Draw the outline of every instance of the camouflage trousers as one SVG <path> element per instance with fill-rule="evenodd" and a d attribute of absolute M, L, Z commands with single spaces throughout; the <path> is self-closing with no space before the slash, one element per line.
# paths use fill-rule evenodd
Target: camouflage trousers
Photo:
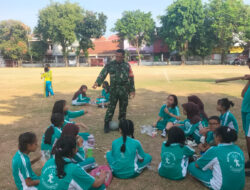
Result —
<path fill-rule="evenodd" d="M 118 119 L 120 120 L 122 119 L 126 119 L 126 114 L 128 103 L 128 91 L 126 87 L 122 86 L 119 86 L 115 88 L 113 87 L 110 88 L 110 102 L 108 106 L 105 118 L 105 122 L 112 121 L 113 116 L 116 108 L 116 106 L 119 100 L 119 115 Z"/>

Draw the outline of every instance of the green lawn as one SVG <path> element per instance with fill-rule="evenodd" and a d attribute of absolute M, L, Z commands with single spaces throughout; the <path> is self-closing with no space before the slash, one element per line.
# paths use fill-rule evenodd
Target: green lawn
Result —
<path fill-rule="evenodd" d="M 205 189 L 201 184 L 195 181 L 189 176 L 185 180 L 176 182 L 161 178 L 157 173 L 157 169 L 160 159 L 161 144 L 163 140 L 160 136 L 153 138 L 140 134 L 140 126 L 146 124 L 152 124 L 155 120 L 161 106 L 169 93 L 178 95 L 180 104 L 185 103 L 189 94 L 196 94 L 204 101 L 206 112 L 210 115 L 220 115 L 216 110 L 216 103 L 218 98 L 227 97 L 231 99 L 235 102 L 235 107 L 231 110 L 238 120 L 240 127 L 240 135 L 237 144 L 246 152 L 245 141 L 242 129 L 240 113 L 241 101 L 240 94 L 245 82 L 239 81 L 228 83 L 215 84 L 213 80 L 221 78 L 240 76 L 249 73 L 249 69 L 245 66 L 171 66 L 167 67 L 159 66 L 157 67 L 132 67 L 135 75 L 136 95 L 135 99 L 130 100 L 127 117 L 134 121 L 136 129 L 135 132 L 135 137 L 141 141 L 145 151 L 149 153 L 153 156 L 152 169 L 145 171 L 142 175 L 135 179 L 129 180 L 122 180 L 114 179 L 109 189 L 130 190 L 139 189 L 143 190 L 184 189 Z M 53 76 L 53 85 L 56 96 L 52 98 L 45 99 L 42 92 L 43 82 L 40 78 L 40 74 L 44 70 L 41 68 L 0 68 L 0 127 L 1 131 L 0 140 L 0 149 L 1 153 L 0 166 L 0 190 L 11 190 L 15 188 L 11 172 L 11 161 L 13 156 L 17 150 L 17 138 L 20 133 L 28 131 L 32 131 L 36 133 L 40 141 L 43 133 L 50 123 L 50 118 L 51 110 L 55 100 L 64 99 L 70 104 L 74 92 L 83 84 L 89 85 L 88 95 L 94 99 L 100 94 L 101 88 L 95 91 L 90 88 L 95 80 L 101 68 L 52 68 Z M 90 114 L 76 120 L 77 121 L 86 123 L 90 129 L 89 131 L 95 135 L 97 143 L 97 148 L 94 153 L 96 159 L 99 164 L 106 164 L 105 153 L 111 146 L 112 141 L 119 136 L 118 131 L 103 135 L 103 121 L 105 110 L 99 109 L 89 106 L 83 108 L 89 110 Z M 34 169 L 39 176 L 41 168 L 40 163 L 35 163 Z M 250 181 L 248 177 L 246 181 L 246 189 L 250 189 Z M 30 156 L 35 157 L 40 150 Z M 72 110 L 80 109 L 71 106 Z M 117 112 L 114 118 L 117 121 Z"/>

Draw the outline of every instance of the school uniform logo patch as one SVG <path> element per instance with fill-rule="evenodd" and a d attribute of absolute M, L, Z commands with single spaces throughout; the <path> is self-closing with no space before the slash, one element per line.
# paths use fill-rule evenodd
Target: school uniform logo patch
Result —
<path fill-rule="evenodd" d="M 56 170 L 56 166 L 51 166 L 49 167 L 44 170 L 42 175 L 45 176 L 41 179 L 41 183 L 44 184 L 42 185 L 48 189 L 57 189 L 58 183 L 57 184 Z"/>
<path fill-rule="evenodd" d="M 239 172 L 243 170 L 244 168 L 244 160 L 243 162 L 244 158 L 243 160 L 242 155 L 237 152 L 230 152 L 227 156 L 227 161 L 229 165 L 231 170 L 234 172 Z"/>
<path fill-rule="evenodd" d="M 167 168 L 171 167 L 175 167 L 176 158 L 174 154 L 170 152 L 165 152 L 167 153 L 164 153 L 163 166 L 165 167 L 169 167 Z"/>

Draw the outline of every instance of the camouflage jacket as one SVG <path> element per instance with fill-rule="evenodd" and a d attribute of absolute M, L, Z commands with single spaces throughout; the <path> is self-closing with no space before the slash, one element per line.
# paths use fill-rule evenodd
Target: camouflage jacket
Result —
<path fill-rule="evenodd" d="M 135 90 L 134 81 L 134 77 L 133 72 L 129 63 L 124 62 L 122 63 L 117 63 L 116 61 L 112 61 L 104 66 L 97 79 L 96 82 L 99 85 L 97 86 L 101 86 L 103 82 L 108 74 L 110 75 L 110 86 L 112 90 L 112 88 L 116 88 L 123 87 L 128 88 L 128 92 L 134 92 Z"/>

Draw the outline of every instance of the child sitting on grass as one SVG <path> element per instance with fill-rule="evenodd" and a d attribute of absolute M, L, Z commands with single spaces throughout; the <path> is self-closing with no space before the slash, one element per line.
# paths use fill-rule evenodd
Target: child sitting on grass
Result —
<path fill-rule="evenodd" d="M 156 122 L 154 125 L 158 130 L 163 130 L 162 135 L 164 137 L 166 137 L 166 130 L 168 130 L 173 126 L 176 121 L 180 119 L 180 114 L 178 106 L 178 99 L 176 95 L 169 95 L 166 102 L 161 108 Z"/>
<path fill-rule="evenodd" d="M 192 95 L 193 96 L 188 96 L 188 102 L 192 102 L 198 105 L 200 116 L 202 120 L 204 126 L 207 127 L 208 125 L 208 117 L 206 113 L 205 112 L 204 108 L 204 104 L 198 96 Z"/>
<path fill-rule="evenodd" d="M 103 88 L 101 95 L 101 97 L 96 99 L 96 105 L 97 103 L 98 107 L 102 107 L 103 106 L 107 107 L 108 103 L 109 103 L 109 99 L 110 95 L 109 90 L 110 87 L 108 82 L 106 81 L 104 81 L 102 86 Z"/>
<path fill-rule="evenodd" d="M 200 116 L 198 106 L 195 104 L 191 102 L 183 104 L 182 103 L 183 111 L 184 115 L 187 115 L 187 119 L 182 122 L 179 122 L 175 124 L 175 126 L 179 126 L 184 132 L 186 137 L 190 137 L 195 140 L 196 144 L 200 143 L 200 139 L 202 136 L 199 131 L 203 128 L 202 124 L 202 120 Z"/>
<path fill-rule="evenodd" d="M 87 157 L 85 153 L 84 146 L 84 142 L 85 140 L 87 145 L 88 136 L 86 132 L 86 134 L 83 134 L 79 133 L 79 128 L 77 125 L 73 124 L 68 124 L 63 128 L 61 136 L 72 136 L 77 139 L 77 147 L 78 151 L 77 152 L 73 158 L 73 160 L 86 170 L 92 169 L 96 166 L 96 162 L 94 158 L 92 157 Z"/>
<path fill-rule="evenodd" d="M 203 183 L 207 187 L 210 189 L 223 190 L 221 189 L 234 190 L 243 190 L 245 185 L 244 155 L 241 149 L 233 143 L 237 140 L 237 134 L 235 130 L 228 127 L 223 126 L 216 129 L 214 133 L 215 135 L 215 142 L 217 146 L 214 146 L 209 149 L 196 161 L 190 164 L 188 168 L 189 173 L 195 178 Z"/>
<path fill-rule="evenodd" d="M 43 164 L 51 157 L 51 152 L 53 147 L 56 142 L 60 137 L 62 132 L 61 129 L 64 122 L 64 115 L 59 113 L 53 113 L 51 117 L 51 124 L 47 129 L 44 134 L 42 138 L 41 147 L 42 158 Z"/>
<path fill-rule="evenodd" d="M 81 106 L 87 104 L 91 103 L 90 102 L 90 98 L 88 97 L 87 97 L 86 93 L 88 89 L 86 85 L 82 85 L 78 91 L 76 92 L 75 93 L 72 99 L 72 105 L 75 106 Z"/>
<path fill-rule="evenodd" d="M 220 118 L 217 116 L 211 116 L 208 120 L 208 126 L 206 129 L 205 127 L 202 133 L 201 131 L 199 132 L 203 135 L 204 139 L 204 142 L 201 142 L 198 146 L 199 150 L 202 152 L 203 152 L 207 151 L 210 147 L 215 145 L 214 138 L 214 131 L 218 128 L 220 127 Z"/>
<path fill-rule="evenodd" d="M 221 126 L 227 126 L 232 129 L 234 129 L 238 134 L 238 124 L 236 119 L 232 113 L 231 114 L 230 109 L 231 105 L 233 108 L 234 104 L 234 103 L 226 98 L 222 98 L 217 101 L 217 112 L 218 110 L 221 114 L 220 118 L 221 122 Z"/>
<path fill-rule="evenodd" d="M 51 159 L 47 161 L 42 170 L 40 179 L 39 190 L 55 190 L 82 189 L 101 190 L 105 189 L 104 180 L 105 182 L 106 174 L 104 171 L 101 171 L 99 177 L 95 178 L 91 176 L 80 166 L 73 161 L 73 157 L 74 157 L 77 151 L 77 147 L 76 138 L 72 136 L 62 136 L 56 143 L 54 148 L 55 152 L 55 158 L 51 158 Z"/>
<path fill-rule="evenodd" d="M 119 124 L 119 129 L 122 136 L 122 137 L 119 138 L 113 141 L 112 145 L 112 149 L 109 153 L 108 151 L 106 157 L 114 176 L 118 178 L 124 179 L 133 178 L 139 176 L 142 171 L 151 163 L 152 157 L 148 154 L 143 151 L 141 144 L 139 141 L 134 139 L 134 125 L 132 121 L 130 120 L 121 120 Z"/>
<path fill-rule="evenodd" d="M 84 115 L 88 113 L 89 112 L 85 110 L 74 111 L 70 111 L 68 106 L 66 100 L 58 100 L 60 101 L 56 101 L 53 107 L 52 114 L 57 113 L 63 114 L 64 116 L 64 123 L 62 129 L 66 124 L 70 123 L 74 123 L 76 122 L 72 122 L 71 119 L 79 117 Z M 75 124 L 85 129 L 87 129 L 87 126 L 85 124 L 81 123 L 77 123 Z"/>
<path fill-rule="evenodd" d="M 18 190 L 36 190 L 39 183 L 39 178 L 33 171 L 31 167 L 31 165 L 40 160 L 41 156 L 38 157 L 32 161 L 31 162 L 28 155 L 32 152 L 35 152 L 37 149 L 37 139 L 35 134 L 31 132 L 27 132 L 22 134 L 19 137 L 19 143 L 18 147 L 19 149 L 16 153 L 12 160 L 12 171 L 14 179 L 16 185 Z"/>
<path fill-rule="evenodd" d="M 178 180 L 182 179 L 186 177 L 187 169 L 189 162 L 189 158 L 193 156 L 195 152 L 194 149 L 191 148 L 185 145 L 185 140 L 186 140 L 184 132 L 179 128 L 177 127 L 173 127 L 169 130 L 168 135 L 168 140 L 164 142 L 163 141 L 161 152 L 161 164 L 160 162 L 158 171 L 160 176 L 170 179 L 174 180 Z"/>

